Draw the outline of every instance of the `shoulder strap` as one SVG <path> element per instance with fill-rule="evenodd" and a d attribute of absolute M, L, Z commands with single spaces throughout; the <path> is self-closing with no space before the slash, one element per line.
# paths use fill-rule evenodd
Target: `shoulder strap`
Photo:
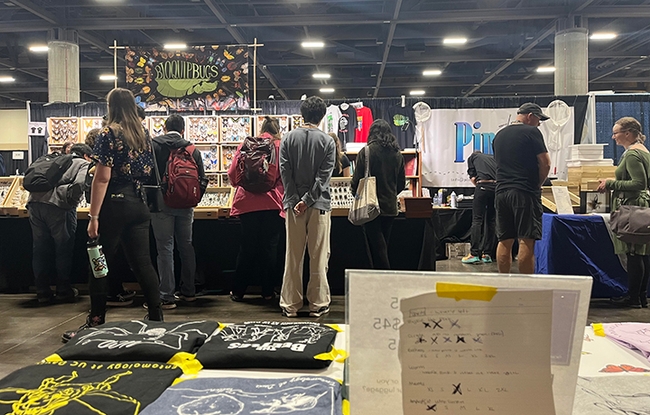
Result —
<path fill-rule="evenodd" d="M 369 157 L 370 151 L 368 145 L 366 145 L 364 149 L 365 155 L 365 178 L 369 177 L 370 173 Z"/>

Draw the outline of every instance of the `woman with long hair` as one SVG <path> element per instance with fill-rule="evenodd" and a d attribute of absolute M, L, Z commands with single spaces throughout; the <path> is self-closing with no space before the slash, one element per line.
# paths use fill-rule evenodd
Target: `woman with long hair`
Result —
<path fill-rule="evenodd" d="M 271 141 L 275 154 L 275 166 L 271 167 L 277 173 L 277 177 L 272 188 L 265 192 L 257 193 L 245 190 L 237 181 L 237 170 L 241 153 L 241 144 L 237 151 L 228 172 L 230 183 L 237 187 L 230 212 L 231 216 L 239 217 L 241 228 L 241 242 L 236 264 L 236 272 L 230 297 L 232 301 L 242 301 L 248 286 L 258 276 L 262 287 L 262 296 L 264 300 L 269 301 L 275 299 L 274 287 L 277 273 L 277 249 L 284 226 L 284 219 L 285 215 L 282 204 L 284 193 L 284 189 L 279 170 L 280 125 L 276 119 L 267 116 L 262 124 L 260 138 Z"/>
<path fill-rule="evenodd" d="M 602 192 L 609 190 L 613 191 L 612 198 L 612 209 L 616 210 L 621 205 L 629 205 L 650 207 L 650 197 L 648 191 L 650 164 L 650 153 L 644 144 L 646 137 L 642 133 L 641 123 L 632 117 L 625 117 L 616 121 L 612 129 L 612 137 L 616 144 L 624 147 L 625 151 L 615 171 L 615 178 L 601 179 L 597 190 Z M 613 242 L 616 254 L 626 254 L 627 258 L 628 288 L 628 296 L 611 299 L 617 304 L 634 308 L 648 308 L 647 292 L 650 275 L 650 244 L 627 244 L 614 237 Z"/>
<path fill-rule="evenodd" d="M 336 154 L 335 165 L 332 177 L 350 177 L 350 162 L 347 156 L 342 150 L 341 143 L 337 135 L 331 132 L 327 134 L 333 138 L 336 145 Z"/>
<path fill-rule="evenodd" d="M 394 135 L 388 122 L 382 119 L 377 119 L 370 127 L 367 146 L 360 150 L 357 157 L 355 170 L 353 176 L 351 186 L 353 195 L 357 193 L 359 180 L 365 176 L 366 147 L 369 153 L 369 175 L 376 178 L 377 195 L 381 214 L 375 219 L 363 225 L 363 230 L 365 237 L 368 256 L 374 269 L 390 269 L 388 254 L 388 245 L 394 217 L 398 215 L 397 196 L 404 188 L 406 180 L 405 173 L 405 163 Z"/>
<path fill-rule="evenodd" d="M 149 239 L 150 215 L 142 185 L 150 180 L 154 167 L 154 161 L 150 139 L 146 133 L 137 114 L 134 96 L 128 89 L 115 88 L 107 95 L 108 111 L 107 125 L 96 139 L 93 151 L 93 157 L 97 163 L 92 185 L 89 221 L 87 232 L 90 239 L 99 238 L 99 242 L 103 247 L 109 272 L 107 278 L 98 278 L 90 277 L 89 282 L 91 309 L 85 323 L 80 329 L 97 326 L 105 322 L 106 304 L 108 278 L 116 278 L 110 272 L 119 244 L 123 245 L 126 258 L 142 289 L 148 306 L 148 319 L 161 322 L 163 318 L 158 290 L 158 277 L 151 261 Z M 76 332 L 66 332 L 63 340 L 71 338 Z"/>

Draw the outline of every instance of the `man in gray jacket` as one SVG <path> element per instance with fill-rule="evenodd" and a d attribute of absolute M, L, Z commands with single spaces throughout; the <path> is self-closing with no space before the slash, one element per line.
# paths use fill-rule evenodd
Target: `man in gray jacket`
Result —
<path fill-rule="evenodd" d="M 335 144 L 332 138 L 317 128 L 326 112 L 326 105 L 320 97 L 312 96 L 303 101 L 300 109 L 304 122 L 303 126 L 292 131 L 285 136 L 280 145 L 280 170 L 284 187 L 284 195 L 283 206 L 286 212 L 286 257 L 280 303 L 283 313 L 287 317 L 297 317 L 298 312 L 303 305 L 303 295 L 302 272 L 305 248 L 307 245 L 310 258 L 310 275 L 306 295 L 309 302 L 310 317 L 319 317 L 329 312 L 331 298 L 327 275 L 328 263 L 330 252 L 330 227 L 331 205 L 329 184 L 335 164 Z"/>
<path fill-rule="evenodd" d="M 52 189 L 46 192 L 31 192 L 27 206 L 33 238 L 33 258 L 32 262 L 38 302 L 42 304 L 51 303 L 55 298 L 54 294 L 50 288 L 50 276 L 52 269 L 56 272 L 56 300 L 60 302 L 74 302 L 78 295 L 77 289 L 71 286 L 71 276 L 72 260 L 77 222 L 77 214 L 76 209 L 87 187 L 85 182 L 89 164 L 86 159 L 82 145 L 75 145 L 72 150 L 73 158 L 71 166 L 66 170 L 58 184 Z"/>

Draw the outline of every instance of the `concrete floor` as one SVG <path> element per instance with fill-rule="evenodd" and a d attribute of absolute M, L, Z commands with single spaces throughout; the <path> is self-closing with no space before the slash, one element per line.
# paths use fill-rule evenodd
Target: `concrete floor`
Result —
<path fill-rule="evenodd" d="M 61 335 L 64 331 L 75 329 L 84 323 L 89 306 L 88 296 L 82 296 L 76 304 L 62 304 L 39 307 L 33 294 L 20 294 L 12 295 L 2 294 L 0 298 L 0 379 L 18 368 L 32 364 L 53 353 L 61 346 Z M 241 303 L 232 302 L 227 295 L 212 295 L 198 298 L 192 305 L 180 305 L 177 309 L 165 311 L 165 321 L 187 321 L 199 319 L 209 319 L 224 322 L 240 322 L 254 320 L 287 321 L 280 313 L 278 305 L 266 304 L 257 296 L 252 295 Z M 592 300 L 587 323 L 598 322 L 621 322 L 625 321 L 650 322 L 650 309 L 624 309 L 611 307 L 606 299 Z M 113 321 L 132 319 L 142 319 L 146 314 L 146 310 L 142 308 L 143 297 L 137 297 L 132 307 L 111 308 L 108 312 L 107 319 Z M 464 265 L 458 259 L 437 262 L 439 271 L 463 272 L 497 272 L 496 264 Z M 345 323 L 345 296 L 334 296 L 331 305 L 331 312 L 317 320 L 326 323 Z M 517 272 L 516 261 L 512 271 Z M 305 320 L 315 320 L 304 315 Z"/>

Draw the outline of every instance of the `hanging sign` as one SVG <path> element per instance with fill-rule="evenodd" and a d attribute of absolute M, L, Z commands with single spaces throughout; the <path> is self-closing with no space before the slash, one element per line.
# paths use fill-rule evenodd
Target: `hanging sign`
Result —
<path fill-rule="evenodd" d="M 148 110 L 164 110 L 168 109 L 185 110 L 236 110 L 249 109 L 248 69 L 248 49 L 243 46 L 229 46 L 225 47 L 215 45 L 190 48 L 186 51 L 168 51 L 146 48 L 126 48 L 126 76 L 127 88 L 133 92 L 139 105 Z"/>

